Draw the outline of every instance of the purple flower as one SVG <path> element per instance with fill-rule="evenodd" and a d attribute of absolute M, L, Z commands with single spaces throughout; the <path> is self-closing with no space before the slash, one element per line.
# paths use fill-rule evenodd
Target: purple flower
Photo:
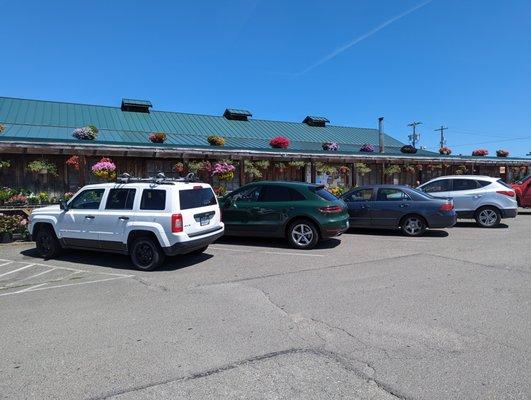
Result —
<path fill-rule="evenodd" d="M 338 143 L 334 142 L 324 142 L 322 145 L 323 150 L 328 151 L 338 151 L 339 147 Z"/>
<path fill-rule="evenodd" d="M 374 152 L 374 147 L 370 144 L 364 144 L 360 147 L 359 151 L 362 152 Z"/>

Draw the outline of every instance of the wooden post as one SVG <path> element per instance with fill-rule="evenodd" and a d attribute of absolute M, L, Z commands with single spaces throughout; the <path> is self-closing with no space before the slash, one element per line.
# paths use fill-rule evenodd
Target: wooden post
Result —
<path fill-rule="evenodd" d="M 310 162 L 311 174 L 311 183 L 315 183 L 316 181 L 316 173 L 315 164 L 313 160 Z"/>
<path fill-rule="evenodd" d="M 245 165 L 243 157 L 239 162 L 240 169 L 239 180 L 240 187 L 244 185 L 245 185 Z"/>
<path fill-rule="evenodd" d="M 80 155 L 79 157 L 80 169 L 80 173 L 79 175 L 80 181 L 79 183 L 81 187 L 85 186 L 88 179 L 87 173 L 88 173 L 86 166 L 86 159 L 85 155 Z"/>

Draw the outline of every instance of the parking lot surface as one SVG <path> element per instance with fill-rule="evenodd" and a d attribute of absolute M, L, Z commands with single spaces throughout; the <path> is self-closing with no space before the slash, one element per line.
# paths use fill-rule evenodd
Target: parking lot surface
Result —
<path fill-rule="evenodd" d="M 36 256 L 33 243 L 0 244 L 0 398 L 18 399 L 384 399 L 531 399 L 530 349 L 531 253 L 531 212 L 522 210 L 520 215 L 495 229 L 479 229 L 471 222 L 461 222 L 452 229 L 431 231 L 421 238 L 406 238 L 395 232 L 353 230 L 310 251 L 291 250 L 283 241 L 223 238 L 199 256 L 171 257 L 161 271 L 136 272 L 126 256 L 76 251 L 65 252 L 59 259 L 44 261 Z"/>

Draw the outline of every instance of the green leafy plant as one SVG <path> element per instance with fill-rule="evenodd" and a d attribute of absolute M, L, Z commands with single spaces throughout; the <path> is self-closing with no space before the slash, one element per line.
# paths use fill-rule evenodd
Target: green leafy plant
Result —
<path fill-rule="evenodd" d="M 261 169 L 257 167 L 255 163 L 249 160 L 244 160 L 244 166 L 245 172 L 249 177 L 252 180 L 256 180 L 262 178 L 263 174 Z"/>
<path fill-rule="evenodd" d="M 298 161 L 292 161 L 288 162 L 288 164 L 290 167 L 299 168 L 305 168 L 308 163 L 305 161 L 300 160 L 302 161 L 296 160 Z"/>
<path fill-rule="evenodd" d="M 394 175 L 395 174 L 400 173 L 401 170 L 399 166 L 397 165 L 391 165 L 384 169 L 384 174 L 388 176 Z"/>
<path fill-rule="evenodd" d="M 286 164 L 282 162 L 277 162 L 275 163 L 274 164 L 274 168 L 278 169 L 281 172 L 285 170 L 286 168 Z"/>
<path fill-rule="evenodd" d="M 455 171 L 456 176 L 457 175 L 461 175 L 466 174 L 467 170 L 467 167 L 464 165 L 459 165 Z"/>
<path fill-rule="evenodd" d="M 359 162 L 361 163 L 356 163 L 354 166 L 356 172 L 363 176 L 366 174 L 371 172 L 373 170 L 364 163 Z"/>
<path fill-rule="evenodd" d="M 9 168 L 10 166 L 11 168 L 11 161 L 9 160 L 0 160 L 0 170 Z"/>
<path fill-rule="evenodd" d="M 38 198 L 40 204 L 45 204 L 50 202 L 50 197 L 48 193 L 46 192 L 39 192 L 36 197 Z"/>
<path fill-rule="evenodd" d="M 271 163 L 267 160 L 256 160 L 258 161 L 253 161 L 253 163 L 257 168 L 261 170 L 265 170 L 269 168 L 270 164 Z"/>
<path fill-rule="evenodd" d="M 30 171 L 34 173 L 47 174 L 54 175 L 52 176 L 56 176 L 58 175 L 57 171 L 57 167 L 54 163 L 48 162 L 50 161 L 43 159 L 39 159 L 41 160 L 35 160 L 29 163 L 28 162 L 27 169 Z"/>
<path fill-rule="evenodd" d="M 332 175 L 336 173 L 337 173 L 337 169 L 335 166 L 328 164 L 320 162 L 316 162 L 315 165 L 316 172 L 319 174 L 323 174 Z"/>
<path fill-rule="evenodd" d="M 225 138 L 219 135 L 210 135 L 212 136 L 208 136 L 207 139 L 208 143 L 212 146 L 224 146 L 225 142 Z"/>

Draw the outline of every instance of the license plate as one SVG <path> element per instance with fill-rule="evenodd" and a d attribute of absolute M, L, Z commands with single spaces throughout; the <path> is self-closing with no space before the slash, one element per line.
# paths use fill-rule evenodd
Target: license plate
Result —
<path fill-rule="evenodd" d="M 206 217 L 200 219 L 200 225 L 203 226 L 208 225 L 210 222 L 210 218 Z"/>

